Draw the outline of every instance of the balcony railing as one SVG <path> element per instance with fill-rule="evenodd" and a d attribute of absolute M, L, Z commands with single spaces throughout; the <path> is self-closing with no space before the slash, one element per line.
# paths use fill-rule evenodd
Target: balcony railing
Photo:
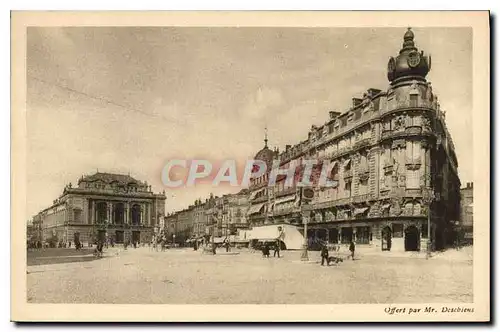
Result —
<path fill-rule="evenodd" d="M 268 200 L 268 196 L 266 195 L 265 195 L 254 199 L 253 202 L 255 203 L 262 202 L 266 202 Z"/>
<path fill-rule="evenodd" d="M 405 130 L 406 134 L 411 135 L 420 135 L 422 132 L 422 126 L 409 126 L 405 128 Z"/>
<path fill-rule="evenodd" d="M 358 141 L 354 144 L 354 148 L 357 149 L 368 146 L 371 144 L 371 138 L 364 138 Z"/>
<path fill-rule="evenodd" d="M 415 188 L 413 189 L 406 189 L 405 191 L 405 195 L 408 197 L 417 197 L 422 196 L 422 189 L 420 188 Z"/>
<path fill-rule="evenodd" d="M 370 200 L 370 194 L 361 194 L 363 195 L 358 195 L 353 197 L 353 203 L 361 203 L 366 202 Z"/>
<path fill-rule="evenodd" d="M 393 133 L 393 131 L 391 130 L 386 130 L 382 132 L 381 137 L 382 139 L 386 139 L 391 137 Z"/>
<path fill-rule="evenodd" d="M 294 193 L 296 193 L 296 188 L 292 187 L 288 188 L 286 188 L 283 190 L 276 193 L 276 197 L 279 197 L 288 195 Z"/>

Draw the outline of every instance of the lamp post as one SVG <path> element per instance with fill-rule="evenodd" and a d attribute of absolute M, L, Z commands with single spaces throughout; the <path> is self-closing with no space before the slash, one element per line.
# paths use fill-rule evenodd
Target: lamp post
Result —
<path fill-rule="evenodd" d="M 308 225 L 309 213 L 308 211 L 304 211 L 302 212 L 302 216 L 304 227 L 304 241 L 302 250 L 301 259 L 303 261 L 307 261 L 309 260 L 308 255 Z"/>
<path fill-rule="evenodd" d="M 176 236 L 177 235 L 173 234 L 173 246 L 175 249 L 175 240 Z"/>
<path fill-rule="evenodd" d="M 435 195 L 433 190 L 428 188 L 423 188 L 423 200 L 425 204 L 426 202 L 427 208 L 427 244 L 426 259 L 429 259 L 431 255 L 432 246 L 431 231 L 431 209 L 432 203 L 435 199 Z"/>
<path fill-rule="evenodd" d="M 314 192 L 312 188 L 306 187 L 305 188 L 301 188 L 300 192 L 301 198 L 301 213 L 304 226 L 304 242 L 301 257 L 301 261 L 309 261 L 308 254 L 308 224 L 311 213 L 308 207 L 310 203 L 314 197 Z"/>

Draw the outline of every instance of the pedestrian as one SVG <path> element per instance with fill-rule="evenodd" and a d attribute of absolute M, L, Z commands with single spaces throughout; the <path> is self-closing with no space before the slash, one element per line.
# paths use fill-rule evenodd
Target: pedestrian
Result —
<path fill-rule="evenodd" d="M 230 245 L 229 241 L 226 240 L 225 244 L 226 252 L 229 252 L 230 246 Z"/>
<path fill-rule="evenodd" d="M 321 251 L 321 264 L 323 267 L 325 260 L 327 264 L 328 267 L 329 265 L 329 254 L 328 249 L 326 245 L 323 245 Z"/>
<path fill-rule="evenodd" d="M 355 249 L 355 245 L 354 241 L 351 240 L 349 248 L 349 250 L 351 253 L 351 259 L 354 260 Z"/>
<path fill-rule="evenodd" d="M 270 248 L 268 243 L 267 242 L 264 246 L 263 252 L 264 256 L 264 257 L 269 258 L 270 256 Z"/>
<path fill-rule="evenodd" d="M 273 257 L 276 257 L 276 253 L 278 256 L 279 259 L 280 257 L 280 241 L 278 240 L 276 240 L 274 248 L 274 252 Z"/>

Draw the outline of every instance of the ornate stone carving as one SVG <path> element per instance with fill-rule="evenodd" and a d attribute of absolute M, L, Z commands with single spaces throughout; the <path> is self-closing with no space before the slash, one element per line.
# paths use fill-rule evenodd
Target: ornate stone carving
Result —
<path fill-rule="evenodd" d="M 410 94 L 419 94 L 418 85 L 417 86 L 417 81 L 413 80 L 410 88 Z"/>
<path fill-rule="evenodd" d="M 434 96 L 433 95 L 431 83 L 430 82 L 427 84 L 426 93 L 426 97 L 425 97 L 428 101 L 432 102 L 434 98 L 433 98 Z"/>
<path fill-rule="evenodd" d="M 423 117 L 422 120 L 422 127 L 423 131 L 431 131 L 431 122 L 429 118 L 427 117 Z"/>
<path fill-rule="evenodd" d="M 333 212 L 331 211 L 327 211 L 325 214 L 325 218 L 327 222 L 335 220 L 335 216 Z"/>
<path fill-rule="evenodd" d="M 402 211 L 399 199 L 395 198 L 396 199 L 391 199 L 391 206 L 389 212 L 390 216 L 397 216 L 401 215 Z"/>
<path fill-rule="evenodd" d="M 397 130 L 402 130 L 404 129 L 406 125 L 405 120 L 406 120 L 406 116 L 402 115 L 395 117 L 394 124 L 394 130 L 399 131 Z"/>
<path fill-rule="evenodd" d="M 436 109 L 437 111 L 438 107 L 438 97 L 436 96 L 434 96 L 432 103 L 432 108 Z"/>

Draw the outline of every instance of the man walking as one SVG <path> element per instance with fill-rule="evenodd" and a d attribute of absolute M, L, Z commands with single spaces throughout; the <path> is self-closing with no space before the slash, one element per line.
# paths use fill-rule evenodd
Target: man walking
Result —
<path fill-rule="evenodd" d="M 329 265 L 329 254 L 328 249 L 326 245 L 323 245 L 321 251 L 321 264 L 323 267 L 325 260 L 327 264 L 328 267 Z"/>
<path fill-rule="evenodd" d="M 274 253 L 273 255 L 275 258 L 277 253 L 278 257 L 279 259 L 280 257 L 280 241 L 278 240 L 277 239 L 274 247 Z"/>
<path fill-rule="evenodd" d="M 354 260 L 355 249 L 355 245 L 354 241 L 351 240 L 351 242 L 349 248 L 349 249 L 351 253 L 351 259 Z"/>

